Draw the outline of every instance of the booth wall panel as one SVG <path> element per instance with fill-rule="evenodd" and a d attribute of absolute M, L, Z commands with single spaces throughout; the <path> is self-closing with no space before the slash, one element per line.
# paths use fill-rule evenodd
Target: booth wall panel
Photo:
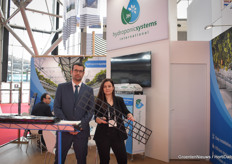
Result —
<path fill-rule="evenodd" d="M 170 103 L 169 97 L 169 93 L 170 89 L 169 85 L 170 71 L 170 67 L 169 50 L 170 44 L 169 40 L 161 40 L 163 41 L 152 42 L 135 46 L 132 46 L 115 50 L 109 51 L 107 53 L 107 77 L 110 77 L 111 68 L 110 61 L 111 57 L 121 56 L 123 55 L 130 54 L 138 52 L 151 51 L 152 53 L 152 83 L 151 87 L 144 88 L 144 93 L 147 97 L 146 120 L 146 126 L 153 131 L 151 136 L 146 146 L 145 155 L 152 158 L 167 162 L 169 161 L 169 101 Z"/>

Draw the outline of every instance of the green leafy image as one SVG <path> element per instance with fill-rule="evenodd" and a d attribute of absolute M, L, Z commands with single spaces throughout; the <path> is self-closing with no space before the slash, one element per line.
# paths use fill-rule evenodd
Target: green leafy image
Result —
<path fill-rule="evenodd" d="M 232 70 L 232 28 L 229 29 L 223 33 L 216 37 L 212 40 L 212 52 L 213 56 L 214 68 L 218 71 L 221 69 L 225 69 L 225 71 Z"/>
<path fill-rule="evenodd" d="M 131 12 L 126 9 L 123 7 L 121 14 L 121 19 L 123 24 L 126 24 L 130 22 L 131 18 Z"/>

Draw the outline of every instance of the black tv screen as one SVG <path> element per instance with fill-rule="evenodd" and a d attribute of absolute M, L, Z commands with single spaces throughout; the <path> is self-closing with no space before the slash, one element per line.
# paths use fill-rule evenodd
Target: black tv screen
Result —
<path fill-rule="evenodd" d="M 115 84 L 128 83 L 135 83 L 139 84 L 143 87 L 151 87 L 151 51 L 146 51 L 148 52 L 143 52 L 127 55 L 116 57 L 112 57 L 111 60 L 111 78 L 114 82 Z"/>

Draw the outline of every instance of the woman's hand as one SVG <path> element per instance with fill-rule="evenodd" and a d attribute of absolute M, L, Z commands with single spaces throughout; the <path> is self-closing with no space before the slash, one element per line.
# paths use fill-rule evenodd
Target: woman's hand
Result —
<path fill-rule="evenodd" d="M 96 118 L 96 122 L 99 124 L 107 124 L 106 120 L 105 122 L 106 118 L 104 117 L 99 117 L 101 118 L 97 117 Z"/>
<path fill-rule="evenodd" d="M 135 120 L 132 114 L 130 113 L 128 114 L 127 115 L 127 119 L 132 121 L 136 121 Z"/>

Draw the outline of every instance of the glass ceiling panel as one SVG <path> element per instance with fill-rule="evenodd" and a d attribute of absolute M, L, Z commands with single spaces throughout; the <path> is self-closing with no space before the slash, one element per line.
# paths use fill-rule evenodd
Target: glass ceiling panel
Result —
<path fill-rule="evenodd" d="M 29 22 L 31 28 L 45 31 L 50 31 L 52 30 L 52 26 L 48 15 L 43 15 L 39 13 L 36 13 L 29 11 L 26 12 Z"/>
<path fill-rule="evenodd" d="M 189 5 L 190 5 L 193 0 L 177 0 L 177 19 L 187 19 L 187 9 Z"/>
<path fill-rule="evenodd" d="M 37 10 L 45 12 L 53 13 L 53 9 L 54 1 L 56 2 L 56 0 L 38 0 L 40 1 L 36 0 L 32 0 L 31 3 L 26 7 L 28 8 Z"/>
<path fill-rule="evenodd" d="M 43 14 L 26 10 L 26 14 L 31 28 L 40 30 L 51 31 L 54 18 L 55 17 L 51 17 L 48 15 Z M 53 1 L 55 0 L 32 0 L 26 8 L 50 13 L 54 13 L 53 5 Z M 22 18 L 22 16 L 20 12 L 19 12 L 10 20 L 10 24 L 25 27 L 24 22 Z M 14 13 L 18 8 L 13 2 L 14 1 L 11 1 L 10 14 Z"/>

